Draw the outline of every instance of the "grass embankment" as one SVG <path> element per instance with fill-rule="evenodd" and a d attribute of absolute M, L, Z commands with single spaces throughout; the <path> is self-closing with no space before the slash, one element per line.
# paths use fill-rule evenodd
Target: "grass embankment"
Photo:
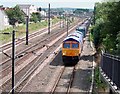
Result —
<path fill-rule="evenodd" d="M 29 34 L 34 32 L 38 30 L 47 26 L 48 24 L 48 22 L 46 21 L 42 21 L 44 22 L 30 23 L 29 24 Z M 24 36 L 26 32 L 26 25 L 24 24 L 25 25 L 15 27 L 16 32 L 17 30 L 16 34 L 16 38 Z M 11 35 L 6 35 L 0 34 L 0 43 L 2 43 L 3 44 L 8 42 L 11 41 L 12 37 L 11 39 Z M 0 31 L 1 32 L 12 32 L 13 30 L 13 28 L 11 27 L 6 29 L 2 31 Z M 56 18 L 54 19 L 52 19 L 52 24 L 54 24 L 58 22 L 60 20 Z"/>

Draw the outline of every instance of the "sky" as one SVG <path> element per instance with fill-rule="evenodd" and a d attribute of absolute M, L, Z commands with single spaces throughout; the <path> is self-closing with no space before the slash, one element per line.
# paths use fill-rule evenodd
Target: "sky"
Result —
<path fill-rule="evenodd" d="M 30 4 L 38 6 L 36 7 L 47 8 L 49 3 L 51 4 L 51 8 L 86 8 L 93 9 L 94 7 L 95 2 L 100 2 L 103 0 L 0 0 L 0 5 L 2 5 L 6 7 L 13 7 L 17 4 Z"/>

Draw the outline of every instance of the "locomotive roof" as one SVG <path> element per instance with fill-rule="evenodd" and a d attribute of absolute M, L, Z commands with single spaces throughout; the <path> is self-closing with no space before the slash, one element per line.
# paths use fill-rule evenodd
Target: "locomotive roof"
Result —
<path fill-rule="evenodd" d="M 77 28 L 78 29 L 85 29 L 85 27 L 83 23 L 82 25 Z"/>
<path fill-rule="evenodd" d="M 83 36 L 82 34 L 74 32 L 74 33 L 71 34 L 67 36 L 64 40 L 65 43 L 65 41 L 69 41 L 73 40 L 78 42 L 82 42 Z"/>
<path fill-rule="evenodd" d="M 82 35 L 83 37 L 83 33 L 79 31 L 76 30 L 75 32 Z"/>

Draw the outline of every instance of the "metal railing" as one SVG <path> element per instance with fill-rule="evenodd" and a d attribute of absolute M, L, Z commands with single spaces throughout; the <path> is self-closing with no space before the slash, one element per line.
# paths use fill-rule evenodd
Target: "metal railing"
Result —
<path fill-rule="evenodd" d="M 101 61 L 100 66 L 102 70 L 113 83 L 120 89 L 120 57 L 112 55 L 105 53 L 104 52 L 101 56 Z"/>

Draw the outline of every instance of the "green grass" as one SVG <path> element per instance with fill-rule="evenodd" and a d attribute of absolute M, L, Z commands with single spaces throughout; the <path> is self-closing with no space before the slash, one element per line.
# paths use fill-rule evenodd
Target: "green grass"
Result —
<path fill-rule="evenodd" d="M 100 79 L 100 74 L 99 67 L 96 67 L 95 70 L 95 75 L 94 80 L 95 82 L 93 83 L 95 83 L 97 87 L 101 89 L 101 88 L 105 90 L 106 86 L 107 87 L 105 83 Z"/>
<path fill-rule="evenodd" d="M 91 26 L 87 29 L 90 31 L 89 40 L 93 42 L 94 41 L 94 37 L 92 31 L 93 33 L 93 30 L 94 26 Z"/>
<path fill-rule="evenodd" d="M 38 30 L 47 26 L 48 24 L 48 22 L 46 21 L 42 21 L 44 22 L 30 23 L 29 26 L 29 34 L 34 32 Z M 26 25 L 24 24 L 25 25 L 15 27 L 16 33 L 16 38 L 24 36 L 26 31 Z M 0 43 L 2 43 L 3 44 L 8 42 L 11 41 L 12 37 L 11 39 L 11 35 L 6 35 L 0 34 Z M 13 28 L 11 27 L 6 29 L 2 31 L 0 31 L 1 32 L 12 32 L 13 30 Z M 54 24 L 58 22 L 60 20 L 56 18 L 54 19 L 52 19 L 52 23 Z"/>
<path fill-rule="evenodd" d="M 92 41 L 93 43 L 94 38 L 93 40 L 93 36 L 90 31 L 90 38 L 89 36 L 90 41 Z"/>

